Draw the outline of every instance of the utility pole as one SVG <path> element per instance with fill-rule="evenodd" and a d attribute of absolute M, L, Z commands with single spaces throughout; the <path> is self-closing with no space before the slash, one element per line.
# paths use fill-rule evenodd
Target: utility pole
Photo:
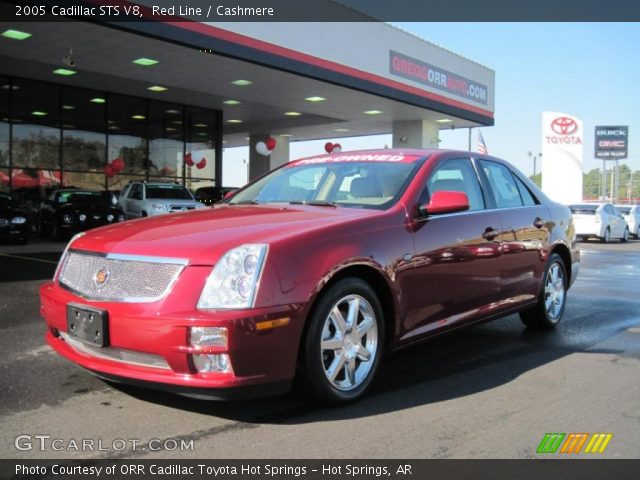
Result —
<path fill-rule="evenodd" d="M 542 157 L 542 152 L 535 154 L 531 151 L 528 151 L 528 156 L 533 159 L 533 179 L 534 183 L 536 183 L 537 167 L 537 158 Z"/>
<path fill-rule="evenodd" d="M 468 130 L 468 151 L 470 152 L 472 151 L 471 147 L 472 137 L 472 128 L 474 127 L 469 127 Z"/>

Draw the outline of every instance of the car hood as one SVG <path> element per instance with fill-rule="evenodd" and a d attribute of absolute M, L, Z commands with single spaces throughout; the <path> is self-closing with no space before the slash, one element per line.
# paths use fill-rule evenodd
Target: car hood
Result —
<path fill-rule="evenodd" d="M 99 228 L 88 232 L 73 244 L 73 249 L 112 253 L 166 257 L 183 258 L 195 265 L 213 265 L 222 254 L 230 249 L 245 243 L 265 243 L 351 220 L 355 218 L 374 215 L 379 212 L 359 209 L 305 206 L 270 206 L 266 205 L 234 206 L 223 205 L 184 213 L 169 214 L 129 221 L 121 224 Z"/>
<path fill-rule="evenodd" d="M 22 216 L 26 217 L 27 213 L 23 210 L 11 207 L 3 207 L 5 208 L 0 208 L 0 216 L 5 217 L 9 217 Z"/>

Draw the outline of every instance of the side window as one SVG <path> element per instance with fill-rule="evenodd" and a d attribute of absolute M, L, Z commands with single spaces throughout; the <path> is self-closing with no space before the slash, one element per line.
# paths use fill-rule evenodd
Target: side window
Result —
<path fill-rule="evenodd" d="M 538 203 L 524 183 L 517 177 L 514 175 L 513 177 L 516 183 L 517 187 L 522 199 L 524 206 L 534 206 Z"/>
<path fill-rule="evenodd" d="M 497 208 L 511 208 L 523 206 L 523 202 L 511 172 L 503 165 L 491 161 L 481 160 L 480 163 L 490 185 Z"/>
<path fill-rule="evenodd" d="M 451 159 L 440 163 L 427 181 L 427 188 L 429 196 L 438 191 L 456 191 L 465 193 L 469 200 L 470 210 L 481 210 L 485 208 L 482 192 L 476 173 L 469 159 Z"/>
<path fill-rule="evenodd" d="M 131 188 L 129 195 L 129 198 L 137 200 L 142 200 L 143 196 L 142 195 L 142 186 L 139 184 L 133 184 Z"/>

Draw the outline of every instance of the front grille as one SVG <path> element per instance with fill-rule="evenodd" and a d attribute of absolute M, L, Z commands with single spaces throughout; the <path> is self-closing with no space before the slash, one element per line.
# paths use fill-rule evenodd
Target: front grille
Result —
<path fill-rule="evenodd" d="M 110 347 L 98 347 L 84 343 L 72 338 L 64 332 L 59 332 L 62 339 L 72 347 L 76 351 L 90 356 L 97 357 L 129 364 L 170 370 L 170 368 L 165 359 L 161 355 L 152 354 L 125 349 Z"/>
<path fill-rule="evenodd" d="M 93 300 L 124 302 L 150 302 L 158 300 L 165 296 L 186 264 L 186 260 L 178 259 L 112 254 L 103 255 L 96 253 L 70 250 L 63 261 L 59 277 L 60 285 L 85 298 Z"/>
<path fill-rule="evenodd" d="M 169 205 L 171 206 L 169 208 L 170 212 L 175 212 L 186 211 L 195 209 L 195 206 L 175 205 Z"/>

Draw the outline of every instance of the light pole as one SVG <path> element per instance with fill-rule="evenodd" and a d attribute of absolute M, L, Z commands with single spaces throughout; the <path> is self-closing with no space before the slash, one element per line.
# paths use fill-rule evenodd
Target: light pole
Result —
<path fill-rule="evenodd" d="M 542 153 L 540 152 L 536 154 L 535 155 L 532 151 L 528 151 L 528 156 L 533 159 L 533 182 L 537 184 L 536 180 L 537 170 L 537 159 L 542 156 Z"/>

